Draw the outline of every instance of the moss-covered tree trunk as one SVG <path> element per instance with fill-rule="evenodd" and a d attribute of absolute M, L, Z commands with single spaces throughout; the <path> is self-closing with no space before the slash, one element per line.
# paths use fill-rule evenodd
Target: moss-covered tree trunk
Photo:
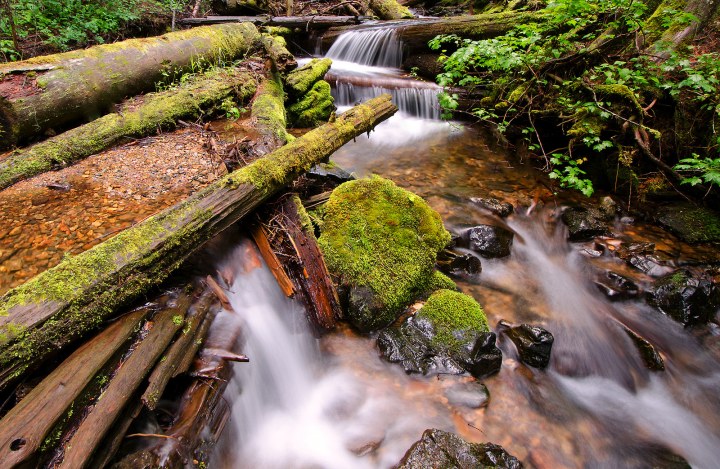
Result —
<path fill-rule="evenodd" d="M 255 26 L 249 23 L 208 26 L 171 33 L 159 37 L 127 40 L 119 43 L 96 46 L 88 49 L 35 58 L 20 62 L 0 64 L 0 148 L 5 148 L 51 129 L 82 120 L 91 120 L 105 114 L 114 103 L 141 92 L 154 90 L 156 84 L 170 75 L 192 69 L 197 69 L 221 61 L 229 61 L 245 53 L 259 41 L 260 35 Z"/>
<path fill-rule="evenodd" d="M 161 282 L 208 239 L 245 216 L 304 171 L 326 158 L 352 138 L 370 130 L 397 110 L 387 94 L 351 109 L 335 120 L 306 134 L 263 158 L 230 174 L 187 199 L 79 255 L 72 257 L 0 297 L 0 392 L 5 389 L 56 352 L 98 327 L 121 307 L 133 301 Z"/>
<path fill-rule="evenodd" d="M 159 129 L 174 128 L 178 119 L 194 119 L 217 108 L 226 99 L 245 101 L 252 97 L 256 88 L 255 78 L 249 73 L 229 69 L 209 72 L 200 78 L 177 88 L 144 96 L 139 102 L 133 101 L 127 102 L 119 112 L 109 114 L 27 148 L 18 150 L 0 162 L 0 190 L 19 181 L 56 168 L 69 165 L 118 143 L 127 137 L 140 137 L 154 133 Z"/>

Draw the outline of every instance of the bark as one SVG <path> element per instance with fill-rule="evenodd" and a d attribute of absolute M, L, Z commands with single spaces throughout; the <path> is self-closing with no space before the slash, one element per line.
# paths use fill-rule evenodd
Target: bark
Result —
<path fill-rule="evenodd" d="M 212 114 L 225 99 L 231 98 L 246 102 L 255 92 L 255 81 L 251 73 L 228 70 L 210 72 L 189 83 L 167 91 L 146 95 L 138 103 L 131 100 L 119 112 L 108 114 L 91 122 L 75 128 L 25 149 L 18 150 L 0 162 L 0 190 L 19 181 L 56 168 L 69 165 L 121 142 L 128 137 L 140 137 L 154 133 L 161 129 L 174 128 L 178 119 L 195 119 L 204 114 Z"/>
<path fill-rule="evenodd" d="M 232 16 L 211 16 L 203 18 L 189 18 L 178 21 L 182 24 L 200 25 L 250 22 L 259 26 L 281 26 L 293 28 L 301 28 L 305 30 L 311 30 L 326 29 L 335 26 L 341 26 L 356 25 L 363 22 L 366 18 L 355 16 L 345 16 L 313 15 L 311 16 Z"/>
<path fill-rule="evenodd" d="M 543 12 L 510 12 L 467 16 L 411 20 L 406 23 L 393 22 L 397 30 L 398 36 L 408 48 L 411 53 L 418 51 L 429 51 L 427 43 L 437 35 L 446 34 L 455 34 L 463 38 L 476 39 L 490 38 L 503 35 L 518 25 L 535 21 L 543 21 Z M 322 37 L 322 46 L 325 51 L 339 35 L 347 31 L 369 28 L 378 28 L 377 24 L 352 27 L 335 27 L 328 30 Z"/>
<path fill-rule="evenodd" d="M 442 87 L 433 82 L 425 81 L 420 81 L 416 79 L 407 78 L 385 77 L 368 77 L 360 75 L 353 75 L 339 76 L 331 72 L 326 75 L 325 79 L 331 84 L 343 83 L 363 87 L 375 87 L 385 89 L 405 89 L 409 88 L 420 89 L 430 89 L 437 90 L 438 93 L 444 89 Z"/>
<path fill-rule="evenodd" d="M 133 350 L 130 356 L 124 360 L 120 368 L 112 378 L 107 387 L 72 436 L 63 446 L 62 462 L 52 467 L 78 469 L 87 468 L 87 464 L 109 429 L 120 415 L 128 402 L 165 350 L 182 325 L 187 310 L 192 300 L 187 294 L 181 294 L 172 307 L 159 311 L 148 324 L 151 328 L 143 339 Z"/>
<path fill-rule="evenodd" d="M 168 75 L 238 57 L 249 51 L 260 38 L 257 28 L 251 24 L 226 24 L 181 31 L 154 38 L 135 39 L 59 54 L 35 58 L 20 62 L 0 64 L 0 149 L 42 134 L 47 130 L 105 114 L 111 106 L 128 96 L 151 90 Z"/>
<path fill-rule="evenodd" d="M 316 334 L 321 334 L 332 330 L 342 315 L 338 296 L 315 238 L 312 224 L 297 194 L 283 198 L 278 204 L 277 208 L 268 215 L 270 227 L 276 234 L 272 239 L 273 249 L 283 254 L 285 269 L 295 285 L 295 290 L 300 293 L 297 297 L 305 306 L 308 319 Z"/>
<path fill-rule="evenodd" d="M 61 364 L 0 420 L 0 459 L 5 467 L 13 467 L 27 461 L 35 455 L 44 440 L 77 398 L 113 357 L 132 337 L 137 327 L 150 311 L 146 309 L 140 309 L 117 320 L 94 338 L 83 345 Z"/>
<path fill-rule="evenodd" d="M 370 8 L 374 11 L 381 20 L 391 20 L 408 19 L 413 18 L 413 15 L 407 7 L 401 5 L 395 0 L 370 0 L 369 3 Z"/>
<path fill-rule="evenodd" d="M 288 297 L 294 296 L 296 292 L 294 285 L 283 268 L 281 262 L 270 244 L 268 230 L 260 223 L 256 223 L 250 229 L 251 235 L 257 246 L 266 264 L 275 278 L 284 294 Z"/>
<path fill-rule="evenodd" d="M 58 265 L 0 297 L 0 392 L 55 353 L 98 327 L 121 307 L 130 303 L 161 282 L 207 240 L 245 216 L 312 166 L 325 159 L 348 141 L 370 130 L 398 110 L 386 94 L 353 108 L 329 123 L 311 131 L 267 156 L 222 178 L 184 201 L 154 216 L 83 253 L 65 260 Z"/>
<path fill-rule="evenodd" d="M 273 65 L 273 71 L 278 72 L 283 75 L 297 68 L 297 62 L 292 54 L 287 49 L 285 39 L 281 37 L 264 34 L 262 36 L 262 43 L 268 56 L 271 60 Z"/>
<path fill-rule="evenodd" d="M 154 410 L 167 385 L 171 378 L 185 372 L 189 367 L 182 369 L 184 358 L 189 350 L 195 350 L 194 355 L 198 348 L 197 341 L 202 341 L 205 337 L 199 337 L 198 333 L 202 324 L 207 316 L 212 302 L 216 301 L 216 297 L 211 289 L 207 288 L 188 310 L 182 332 L 168 349 L 162 361 L 158 363 L 148 379 L 148 385 L 141 398 L 147 409 Z"/>
<path fill-rule="evenodd" d="M 332 60 L 326 58 L 322 59 L 313 59 L 302 67 L 292 72 L 286 77 L 285 82 L 289 98 L 293 100 L 297 99 L 305 95 L 313 86 L 316 82 L 322 79 L 330 69 L 332 64 Z"/>

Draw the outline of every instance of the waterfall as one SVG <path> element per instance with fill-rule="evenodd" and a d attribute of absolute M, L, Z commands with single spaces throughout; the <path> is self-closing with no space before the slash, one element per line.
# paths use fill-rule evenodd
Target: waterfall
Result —
<path fill-rule="evenodd" d="M 332 91 L 337 106 L 350 106 L 358 102 L 362 102 L 381 94 L 388 93 L 392 95 L 393 103 L 397 105 L 400 111 L 420 119 L 435 120 L 440 119 L 440 112 L 437 95 L 439 91 L 439 87 L 428 88 L 402 87 L 387 88 L 380 86 L 359 86 L 337 80 L 336 85 Z"/>
<path fill-rule="evenodd" d="M 402 43 L 398 38 L 394 29 L 374 29 L 372 30 L 346 32 L 340 35 L 327 52 L 326 57 L 336 60 L 351 62 L 364 65 L 399 68 L 402 62 Z"/>

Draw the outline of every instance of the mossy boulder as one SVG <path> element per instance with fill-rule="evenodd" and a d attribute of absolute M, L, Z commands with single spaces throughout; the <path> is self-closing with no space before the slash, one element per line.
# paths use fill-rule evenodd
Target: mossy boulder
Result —
<path fill-rule="evenodd" d="M 495 345 L 495 334 L 490 332 L 485 315 L 480 305 L 471 297 L 462 293 L 450 290 L 438 290 L 429 297 L 425 305 L 413 316 L 408 318 L 399 325 L 380 332 L 377 343 L 382 357 L 393 363 L 399 363 L 406 371 L 425 374 L 432 373 L 462 373 L 466 371 L 479 378 L 495 373 L 500 369 L 502 357 L 501 353 Z"/>
<path fill-rule="evenodd" d="M 690 243 L 715 242 L 720 241 L 720 215 L 712 210 L 687 203 L 683 203 L 665 206 L 658 210 L 657 215 L 657 222 L 682 239 Z"/>
<path fill-rule="evenodd" d="M 349 322 L 359 330 L 365 332 L 380 329 L 395 320 L 409 303 L 430 287 L 437 279 L 434 268 L 437 254 L 450 240 L 450 235 L 445 229 L 439 216 L 422 198 L 397 186 L 391 181 L 377 177 L 346 182 L 334 190 L 326 205 L 319 244 L 325 256 L 328 267 L 339 286 L 347 306 Z"/>
<path fill-rule="evenodd" d="M 697 324 L 703 324 L 714 317 L 720 309 L 720 289 L 707 279 L 699 278 L 683 268 L 656 280 L 653 289 L 647 294 L 649 303 L 677 321 L 687 326 Z"/>
<path fill-rule="evenodd" d="M 302 128 L 313 127 L 317 125 L 328 121 L 331 115 L 335 110 L 334 99 L 331 94 L 330 84 L 322 79 L 314 84 L 310 90 L 301 98 L 296 102 L 287 107 L 290 126 Z"/>

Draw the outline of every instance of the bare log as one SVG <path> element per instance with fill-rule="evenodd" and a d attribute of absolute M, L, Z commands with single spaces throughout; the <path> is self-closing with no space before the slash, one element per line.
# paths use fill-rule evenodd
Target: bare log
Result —
<path fill-rule="evenodd" d="M 203 18 L 190 18 L 178 20 L 180 24 L 197 25 L 220 24 L 249 22 L 259 26 L 281 26 L 293 28 L 294 27 L 310 30 L 326 29 L 335 26 L 344 26 L 360 24 L 368 18 L 360 16 L 333 16 L 323 15 L 301 16 L 260 16 L 210 16 Z"/>
<path fill-rule="evenodd" d="M 311 131 L 267 156 L 222 178 L 184 201 L 154 216 L 83 253 L 65 260 L 58 265 L 0 297 L 0 391 L 4 390 L 29 371 L 34 369 L 52 354 L 95 329 L 122 307 L 160 283 L 207 240 L 245 216 L 299 175 L 326 158 L 351 139 L 370 130 L 376 125 L 396 112 L 389 95 L 383 95 L 351 109 L 332 122 Z"/>
<path fill-rule="evenodd" d="M 91 122 L 75 128 L 25 149 L 18 150 L 0 162 L 0 190 L 19 181 L 56 168 L 69 165 L 121 142 L 128 137 L 140 137 L 154 133 L 161 129 L 173 129 L 179 119 L 195 119 L 204 114 L 213 113 L 225 99 L 229 98 L 247 101 L 254 93 L 257 85 L 251 73 L 228 69 L 210 72 L 191 82 L 170 90 L 146 95 L 138 102 L 132 100 L 124 105 L 120 112 L 108 114 Z"/>
<path fill-rule="evenodd" d="M 54 467 L 80 469 L 86 467 L 92 455 L 129 400 L 134 394 L 165 350 L 183 323 L 186 312 L 192 300 L 187 294 L 180 294 L 172 307 L 159 311 L 149 324 L 151 328 L 143 339 L 133 350 L 130 356 L 124 361 L 103 392 L 102 397 L 95 404 L 63 448 L 62 461 Z"/>
<path fill-rule="evenodd" d="M 282 264 L 270 245 L 267 229 L 260 223 L 256 223 L 251 226 L 250 231 L 251 235 L 257 246 L 265 262 L 275 278 L 284 294 L 288 297 L 292 297 L 296 291 L 292 281 L 288 276 L 282 266 Z"/>
<path fill-rule="evenodd" d="M 133 335 L 137 327 L 150 311 L 146 307 L 133 312 L 117 320 L 94 338 L 83 345 L 60 365 L 0 420 L 0 459 L 5 467 L 14 467 L 31 458 L 40 448 L 41 444 L 51 430 L 70 407 L 73 402 L 104 367 L 111 358 Z"/>
<path fill-rule="evenodd" d="M 257 28 L 250 23 L 217 25 L 176 32 L 153 38 L 129 40 L 117 43 L 97 46 L 82 50 L 35 58 L 20 62 L 0 64 L 0 148 L 7 147 L 50 129 L 85 119 L 90 120 L 105 114 L 111 105 L 129 96 L 152 90 L 167 74 L 199 66 L 217 63 L 218 59 L 231 60 L 247 52 L 260 38 Z"/>

